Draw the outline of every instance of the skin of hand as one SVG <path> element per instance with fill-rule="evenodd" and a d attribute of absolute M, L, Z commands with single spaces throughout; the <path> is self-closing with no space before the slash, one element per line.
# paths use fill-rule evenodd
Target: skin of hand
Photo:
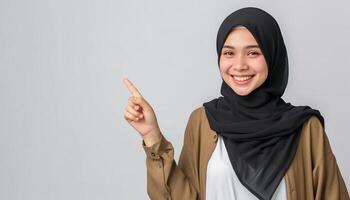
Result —
<path fill-rule="evenodd" d="M 128 99 L 128 101 L 124 115 L 125 120 L 139 133 L 145 142 L 146 146 L 150 146 L 157 142 L 161 139 L 161 132 L 157 120 L 155 113 L 153 109 L 150 104 L 146 101 L 138 90 L 131 81 L 124 77 L 123 81 L 126 86 L 132 95 Z"/>

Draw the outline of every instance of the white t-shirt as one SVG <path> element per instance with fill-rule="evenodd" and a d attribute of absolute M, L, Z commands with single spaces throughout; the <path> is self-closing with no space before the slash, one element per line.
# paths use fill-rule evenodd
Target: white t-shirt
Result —
<path fill-rule="evenodd" d="M 213 153 L 208 163 L 207 169 L 206 194 L 206 200 L 258 200 L 258 198 L 251 193 L 239 180 L 236 174 L 231 165 L 225 145 L 222 138 L 219 134 L 217 144 Z M 285 178 L 284 177 L 270 200 L 287 200 L 287 194 L 285 182 Z"/>

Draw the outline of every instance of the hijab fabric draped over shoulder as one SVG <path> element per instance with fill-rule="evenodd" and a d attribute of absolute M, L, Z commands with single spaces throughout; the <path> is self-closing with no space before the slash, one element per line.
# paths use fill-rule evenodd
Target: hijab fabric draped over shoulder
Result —
<path fill-rule="evenodd" d="M 277 21 L 268 13 L 260 8 L 250 7 L 244 7 L 232 13 L 224 19 L 218 31 L 217 36 L 216 45 L 219 65 L 221 51 L 227 37 L 234 27 L 239 26 L 244 26 L 251 32 L 258 44 L 263 54 L 268 66 L 268 75 L 266 81 L 259 87 L 246 96 L 241 96 L 237 94 L 222 80 L 221 91 L 221 96 L 203 104 L 208 120 L 211 129 L 223 137 L 225 146 L 227 150 L 232 166 L 242 184 L 259 199 L 267 200 L 271 198 L 278 185 L 284 176 L 296 152 L 297 147 L 299 143 L 300 133 L 303 124 L 312 116 L 317 116 L 324 128 L 324 119 L 320 112 L 308 106 L 295 106 L 290 103 L 287 103 L 281 98 L 286 88 L 288 80 L 288 60 L 287 53 L 283 38 Z"/>

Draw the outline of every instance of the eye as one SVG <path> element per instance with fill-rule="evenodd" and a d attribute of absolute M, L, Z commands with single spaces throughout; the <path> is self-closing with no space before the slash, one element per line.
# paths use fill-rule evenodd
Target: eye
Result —
<path fill-rule="evenodd" d="M 248 55 L 252 55 L 255 56 L 260 55 L 260 53 L 256 51 L 252 51 L 248 52 Z"/>
<path fill-rule="evenodd" d="M 223 55 L 228 56 L 232 56 L 233 54 L 233 52 L 231 51 L 225 51 L 224 50 Z"/>

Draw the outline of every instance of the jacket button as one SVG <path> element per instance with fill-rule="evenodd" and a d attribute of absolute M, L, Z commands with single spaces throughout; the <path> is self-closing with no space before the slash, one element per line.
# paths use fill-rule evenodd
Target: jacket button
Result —
<path fill-rule="evenodd" d="M 160 157 L 161 156 L 157 155 L 153 152 L 151 152 L 151 158 L 154 159 L 159 159 Z"/>

